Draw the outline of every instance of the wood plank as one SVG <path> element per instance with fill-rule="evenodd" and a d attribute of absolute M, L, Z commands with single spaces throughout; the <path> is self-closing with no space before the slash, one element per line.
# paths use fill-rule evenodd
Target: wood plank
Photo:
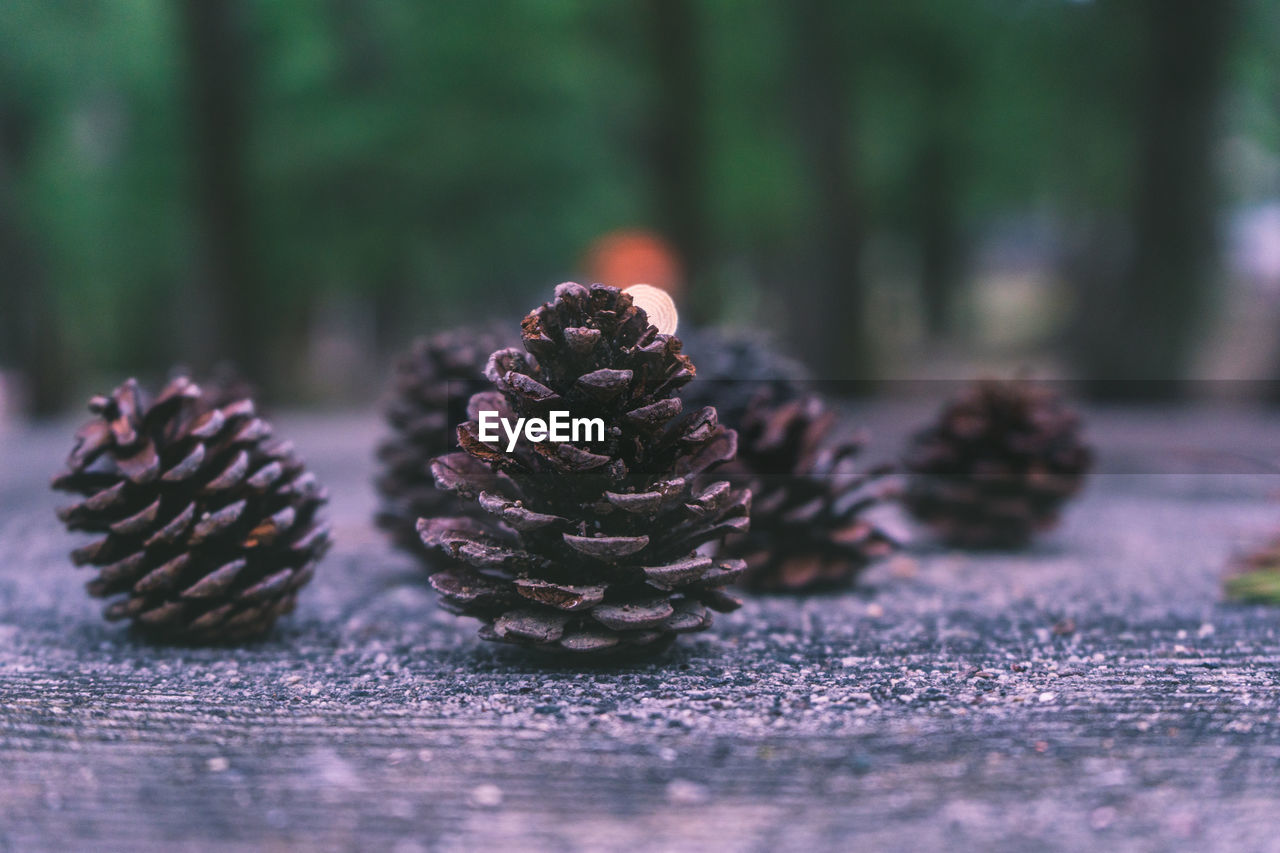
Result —
<path fill-rule="evenodd" d="M 1213 435 L 1160 416 L 1098 416 L 1095 426 L 1105 468 L 1060 531 L 1021 555 L 964 555 L 924 546 L 872 570 L 860 591 L 830 597 L 757 599 L 654 663 L 580 671 L 476 640 L 473 624 L 439 611 L 419 569 L 389 550 L 370 524 L 369 460 L 377 426 L 365 417 L 304 418 L 281 423 L 333 491 L 337 545 L 293 615 L 266 641 L 238 650 L 152 648 L 102 620 L 64 554 L 75 542 L 58 527 L 46 481 L 70 443 L 63 425 L 0 435 L 0 850 L 120 849 L 626 849 L 1078 849 L 1093 845 L 1165 849 L 1261 849 L 1273 844 L 1280 818 L 1273 801 L 1280 772 L 1280 633 L 1276 610 L 1220 604 L 1218 576 L 1230 552 L 1262 539 L 1276 524 L 1280 477 L 1222 459 L 1269 459 L 1272 421 L 1226 423 Z M 1167 473 L 1168 448 L 1203 446 L 1216 435 L 1245 438 Z M 902 414 L 883 408 L 867 415 L 892 434 Z"/>

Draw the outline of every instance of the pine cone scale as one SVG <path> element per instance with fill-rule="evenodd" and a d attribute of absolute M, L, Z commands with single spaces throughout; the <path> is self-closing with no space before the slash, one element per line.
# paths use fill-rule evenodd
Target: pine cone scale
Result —
<path fill-rule="evenodd" d="M 603 602 L 607 587 L 602 585 L 586 586 L 575 586 L 522 578 L 517 578 L 515 582 L 516 591 L 520 596 L 534 602 L 546 605 L 565 612 L 573 612 L 591 608 Z"/>

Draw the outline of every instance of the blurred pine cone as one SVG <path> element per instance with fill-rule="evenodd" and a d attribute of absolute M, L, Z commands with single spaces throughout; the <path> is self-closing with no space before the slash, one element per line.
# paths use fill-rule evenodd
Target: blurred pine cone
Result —
<path fill-rule="evenodd" d="M 327 496 L 287 442 L 272 439 L 270 426 L 256 416 L 252 401 L 236 395 L 234 386 L 212 385 L 205 390 L 180 375 L 151 400 L 132 378 L 108 396 L 94 396 L 88 405 L 95 418 L 80 428 L 65 471 L 53 479 L 53 488 L 82 495 L 85 499 L 57 513 L 69 530 L 104 534 L 101 538 L 71 553 L 75 564 L 97 566 L 98 573 L 87 589 L 95 597 L 116 597 L 104 611 L 109 620 L 130 619 L 142 631 L 164 640 L 195 643 L 240 641 L 262 634 L 294 606 L 298 590 L 310 580 L 329 543 L 329 528 L 316 517 Z"/>
<path fill-rule="evenodd" d="M 905 500 L 908 509 L 946 542 L 962 547 L 985 548 L 1016 547 L 1056 524 L 1061 506 L 1079 491 L 1093 457 L 1082 440 L 1079 419 L 1050 389 L 1027 381 L 985 381 L 975 383 L 945 407 L 937 424 L 915 435 L 903 461 L 910 475 Z"/>
<path fill-rule="evenodd" d="M 739 431 L 749 409 L 762 393 L 777 401 L 791 399 L 809 392 L 809 376 L 803 365 L 787 356 L 774 346 L 764 332 L 728 331 L 710 328 L 695 328 L 682 333 L 683 351 L 697 366 L 697 381 L 689 384 L 680 394 L 688 409 L 715 406 L 721 424 Z"/>
<path fill-rule="evenodd" d="M 456 426 L 466 419 L 466 404 L 472 394 L 490 387 L 483 371 L 491 352 L 511 342 L 512 335 L 502 336 L 493 328 L 466 328 L 418 338 L 396 363 L 390 398 L 384 415 L 391 432 L 378 446 L 377 457 L 382 468 L 374 482 L 381 499 L 374 522 L 390 534 L 394 545 L 424 560 L 429 555 L 416 530 L 418 518 L 457 514 L 465 510 L 454 494 L 437 488 L 429 466 L 435 457 L 457 449 Z"/>
<path fill-rule="evenodd" d="M 657 333 L 627 294 L 609 286 L 568 284 L 557 286 L 554 300 L 530 313 L 521 324 L 525 353 L 512 349 L 495 352 L 485 371 L 497 390 L 475 395 L 468 406 L 471 419 L 457 429 L 462 451 L 438 459 L 432 467 L 438 483 L 482 507 L 488 518 L 423 519 L 419 526 L 424 541 L 470 564 L 438 572 L 430 578 L 448 609 L 483 620 L 482 637 L 549 650 L 589 653 L 664 648 L 677 634 L 705 629 L 712 621 L 708 609 L 729 611 L 739 604 L 721 589 L 742 574 L 743 562 L 706 557 L 698 548 L 746 527 L 750 495 L 723 482 L 695 486 L 709 468 L 733 456 L 737 436 L 718 424 L 714 408 L 683 415 L 676 391 L 693 377 L 694 369 L 676 337 Z M 550 410 L 569 411 L 574 418 L 602 418 L 605 428 L 604 442 L 522 441 L 511 454 L 479 440 L 477 417 L 490 409 L 505 417 L 546 417 Z"/>
<path fill-rule="evenodd" d="M 746 559 L 745 585 L 762 591 L 799 591 L 848 586 L 868 564 L 896 548 L 896 540 L 868 518 L 868 511 L 894 496 L 896 484 L 887 467 L 859 473 L 854 461 L 863 443 L 857 436 L 837 436 L 838 417 L 814 395 L 786 396 L 765 387 L 750 404 L 739 428 L 738 458 L 726 466 L 725 475 L 732 484 L 749 488 L 752 494 L 751 530 L 727 539 L 724 554 Z"/>
<path fill-rule="evenodd" d="M 1227 599 L 1248 603 L 1280 604 L 1280 537 L 1259 550 L 1234 561 L 1223 585 Z"/>
<path fill-rule="evenodd" d="M 698 364 L 698 379 L 681 393 L 687 404 L 716 406 L 721 422 L 739 433 L 737 457 L 719 472 L 734 485 L 747 488 L 753 493 L 750 532 L 727 538 L 724 554 L 744 558 L 747 564 L 744 584 L 759 591 L 805 591 L 849 585 L 872 560 L 895 547 L 894 539 L 865 517 L 866 512 L 892 495 L 894 484 L 884 468 L 859 474 L 853 462 L 863 443 L 854 437 L 837 437 L 838 419 L 813 391 L 806 369 L 770 344 L 766 335 L 699 329 L 690 334 L 685 349 Z"/>

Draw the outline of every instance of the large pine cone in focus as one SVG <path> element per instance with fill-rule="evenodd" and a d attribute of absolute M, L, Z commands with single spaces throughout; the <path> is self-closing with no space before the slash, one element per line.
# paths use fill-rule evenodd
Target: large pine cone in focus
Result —
<path fill-rule="evenodd" d="M 676 392 L 695 375 L 677 337 L 658 333 L 628 294 L 610 286 L 567 284 L 557 287 L 554 300 L 529 314 L 521 324 L 525 353 L 515 349 L 495 351 L 485 372 L 497 389 L 472 397 L 468 421 L 457 429 L 462 452 L 439 458 L 433 468 L 438 483 L 483 508 L 487 518 L 422 519 L 422 540 L 470 564 L 432 574 L 431 581 L 448 609 L 483 620 L 482 637 L 549 650 L 588 653 L 662 649 L 678 634 L 708 628 L 711 610 L 729 611 L 739 604 L 721 589 L 741 576 L 742 560 L 711 558 L 698 549 L 746 528 L 750 495 L 722 481 L 701 485 L 708 468 L 733 457 L 737 436 L 718 424 L 714 408 L 684 414 Z M 568 411 L 574 418 L 602 418 L 606 431 L 603 441 L 521 441 L 512 454 L 505 453 L 506 442 L 482 442 L 476 418 L 487 409 L 509 418 L 543 416 L 552 410 Z"/>
<path fill-rule="evenodd" d="M 464 513 L 463 505 L 452 492 L 437 488 L 430 468 L 433 458 L 457 449 L 456 426 L 465 420 L 467 402 L 474 393 L 491 387 L 483 373 L 490 354 L 516 336 L 501 336 L 493 329 L 459 329 L 417 339 L 396 364 L 392 389 L 384 416 L 391 432 L 378 446 L 377 457 L 382 469 L 374 482 L 381 498 L 375 522 L 390 535 L 396 546 L 423 559 L 428 553 L 416 531 L 417 519 Z"/>
<path fill-rule="evenodd" d="M 330 540 L 328 527 L 316 518 L 327 497 L 288 442 L 271 438 L 271 427 L 255 415 L 253 402 L 217 385 L 204 390 L 186 377 L 177 377 L 151 400 L 132 378 L 108 396 L 94 396 L 88 406 L 95 417 L 80 429 L 65 472 L 54 478 L 53 487 L 85 498 L 57 513 L 69 530 L 101 534 L 101 538 L 71 553 L 75 564 L 96 566 L 98 574 L 87 586 L 91 596 L 113 599 L 104 612 L 109 620 L 128 619 L 151 637 L 186 643 L 233 642 L 264 634 L 282 614 L 292 611 L 299 589 L 309 581 Z"/>
<path fill-rule="evenodd" d="M 1054 527 L 1062 505 L 1079 491 L 1091 463 L 1092 453 L 1082 440 L 1079 419 L 1049 388 L 1025 381 L 983 381 L 972 385 L 945 407 L 937 424 L 915 435 L 903 462 L 910 474 L 905 500 L 908 509 L 946 542 L 963 547 L 984 548 L 1015 547 L 1027 543 L 1035 533 Z"/>
<path fill-rule="evenodd" d="M 723 471 L 733 485 L 745 485 L 752 493 L 751 530 L 728 538 L 724 553 L 746 559 L 745 585 L 764 591 L 805 591 L 846 586 L 854 582 L 866 565 L 896 548 L 896 540 L 868 517 L 868 512 L 896 494 L 896 483 L 885 467 L 861 473 L 855 463 L 863 441 L 857 436 L 835 434 L 839 428 L 837 417 L 815 395 L 785 396 L 765 387 L 748 406 L 739 427 L 738 455 Z"/>

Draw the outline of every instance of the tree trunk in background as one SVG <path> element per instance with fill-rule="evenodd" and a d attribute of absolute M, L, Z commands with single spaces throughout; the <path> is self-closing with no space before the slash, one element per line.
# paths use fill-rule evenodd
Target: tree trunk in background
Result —
<path fill-rule="evenodd" d="M 363 0 L 328 0 L 328 14 L 333 37 L 340 47 L 341 71 L 338 79 L 345 96 L 357 101 L 376 97 L 380 86 L 387 82 L 388 70 L 373 8 Z M 415 302 L 415 289 L 407 272 L 397 269 L 369 281 L 374 341 L 377 351 L 368 354 L 374 365 L 381 366 L 399 353 L 407 338 L 421 331 L 415 325 L 421 313 Z M 353 196 L 348 208 L 359 212 L 359 194 L 352 191 L 364 180 L 359 171 L 344 170 L 327 178 L 335 181 L 334 192 L 338 197 Z"/>
<path fill-rule="evenodd" d="M 672 242 L 680 260 L 689 294 L 688 305 L 694 320 L 705 321 L 716 314 L 715 298 L 707 292 L 710 244 L 711 238 L 706 196 L 705 109 L 702 50 L 700 42 L 700 25 L 694 0 L 646 0 L 656 87 L 653 111 L 651 157 L 658 230 Z"/>
<path fill-rule="evenodd" d="M 26 158 L 30 140 L 30 117 L 19 105 L 0 102 L 0 275 L 4 278 L 0 291 L 0 367 L 16 367 L 29 385 L 30 403 L 34 414 L 51 414 L 66 403 L 67 375 L 61 330 L 56 312 L 55 297 L 39 251 L 27 232 L 20 213 L 16 189 L 16 177 Z"/>
<path fill-rule="evenodd" d="M 1094 396 L 1168 398 L 1180 394 L 1210 300 L 1216 261 L 1216 183 L 1213 165 L 1217 102 L 1229 43 L 1234 4 L 1228 0 L 1145 0 L 1142 7 L 1146 62 L 1137 110 L 1136 180 L 1130 215 L 1131 253 L 1113 287 L 1097 287 L 1076 341 L 1087 390 Z"/>
<path fill-rule="evenodd" d="M 801 147 L 809 164 L 814 204 L 809 225 L 811 239 L 802 262 L 802 281 L 795 282 L 797 297 L 788 301 L 794 308 L 795 339 L 818 380 L 846 380 L 831 387 L 833 391 L 859 391 L 874 374 L 867 331 L 865 287 L 860 270 L 864 238 L 855 173 L 851 107 L 847 77 L 855 53 L 840 23 L 840 0 L 798 0 L 788 6 L 794 21 L 792 64 L 795 71 L 797 121 Z"/>
<path fill-rule="evenodd" d="M 920 261 L 920 284 L 926 334 L 932 339 L 946 338 L 951 334 L 955 300 L 963 280 L 963 243 L 960 228 L 959 193 L 959 178 L 954 157 L 943 137 L 932 133 L 925 143 L 918 162 L 918 177 Z"/>
<path fill-rule="evenodd" d="M 265 317 L 270 310 L 259 282 L 253 251 L 246 153 L 248 141 L 248 67 L 251 61 L 246 26 L 247 7 L 239 0 L 182 0 L 181 9 L 188 64 L 188 118 L 192 155 L 191 159 L 196 208 L 197 244 L 194 305 L 180 308 L 182 322 L 194 332 L 183 342 L 188 358 L 199 371 L 226 357 L 255 384 L 278 380 L 269 366 Z"/>
<path fill-rule="evenodd" d="M 969 97 L 969 71 L 963 56 L 957 56 L 949 40 L 933 33 L 918 35 L 927 52 L 917 60 L 921 73 L 925 75 L 926 101 L 923 136 L 916 165 L 916 216 L 920 253 L 920 285 L 925 331 L 930 339 L 946 338 L 952 333 L 956 299 L 964 280 L 966 253 L 961 224 L 962 181 L 968 152 L 966 126 L 972 113 L 966 110 Z"/>

